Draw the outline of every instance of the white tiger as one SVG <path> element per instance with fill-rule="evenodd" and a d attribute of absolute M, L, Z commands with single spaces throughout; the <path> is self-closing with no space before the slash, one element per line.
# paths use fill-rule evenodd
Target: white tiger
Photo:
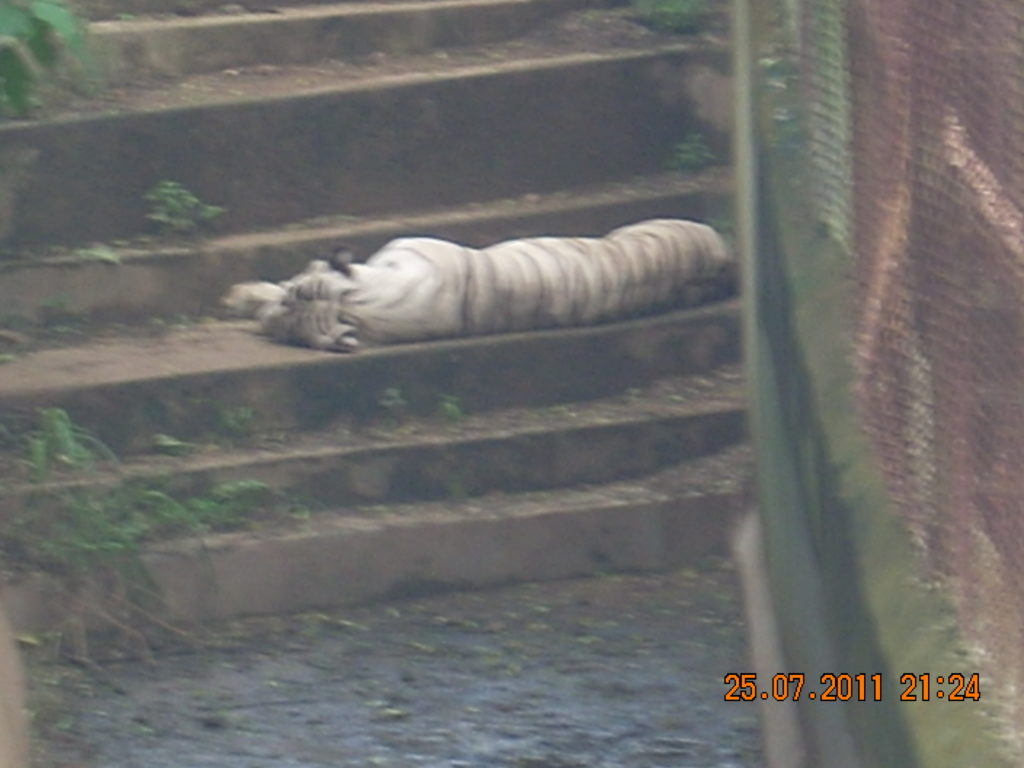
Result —
<path fill-rule="evenodd" d="M 233 286 L 222 302 L 237 312 L 258 318 L 264 333 L 280 341 L 326 350 L 353 351 L 363 342 L 379 344 L 589 324 L 696 304 L 727 295 L 735 291 L 736 263 L 718 235 L 706 224 L 661 218 L 619 228 L 603 238 L 567 238 L 541 237 L 508 241 L 480 250 L 433 238 L 393 239 L 364 264 L 352 263 L 349 251 L 341 250 L 331 262 L 315 260 L 303 272 L 282 283 L 244 283 Z"/>

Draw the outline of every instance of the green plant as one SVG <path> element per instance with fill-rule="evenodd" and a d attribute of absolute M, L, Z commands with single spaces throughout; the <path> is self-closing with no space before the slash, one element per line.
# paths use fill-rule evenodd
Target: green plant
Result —
<path fill-rule="evenodd" d="M 384 389 L 377 401 L 379 407 L 383 409 L 392 425 L 396 425 L 400 423 L 407 414 L 409 405 L 403 396 L 400 388 L 396 387 L 391 387 Z"/>
<path fill-rule="evenodd" d="M 693 172 L 707 167 L 715 162 L 716 158 L 713 152 L 709 149 L 703 136 L 698 133 L 691 133 L 673 147 L 672 154 L 668 164 L 671 170 Z"/>
<path fill-rule="evenodd" d="M 253 511 L 267 508 L 275 496 L 266 484 L 254 479 L 216 485 L 204 494 L 181 500 L 160 487 L 140 482 L 128 482 L 117 486 L 66 493 L 55 510 L 42 514 L 26 515 L 16 521 L 4 536 L 4 549 L 23 561 L 60 574 L 78 576 L 91 569 L 105 567 L 133 573 L 139 568 L 138 557 L 143 543 L 180 535 L 194 535 L 241 526 Z"/>
<path fill-rule="evenodd" d="M 220 431 L 231 439 L 242 439 L 252 436 L 256 429 L 257 415 L 254 408 L 243 406 L 232 408 L 223 408 L 218 413 L 217 420 Z"/>
<path fill-rule="evenodd" d="M 74 606 L 68 621 L 73 654 L 88 661 L 85 620 L 89 615 L 137 642 L 143 653 L 148 653 L 146 640 L 137 627 L 141 623 L 188 635 L 163 621 L 153 609 L 161 598 L 141 557 L 142 547 L 150 541 L 244 527 L 257 514 L 262 517 L 309 519 L 311 510 L 272 491 L 265 483 L 251 479 L 216 485 L 200 494 L 182 498 L 153 480 L 137 480 L 112 484 L 92 484 L 88 487 L 40 486 L 23 514 L 0 528 L 0 561 L 44 570 L 55 576 Z M 39 411 L 38 427 L 28 434 L 0 425 L 0 445 L 15 446 L 23 444 L 34 481 L 45 481 L 54 466 L 62 465 L 84 470 L 92 469 L 100 456 L 117 462 L 117 457 L 101 442 L 71 421 L 66 412 L 56 407 Z M 80 593 L 84 578 L 103 586 L 107 608 Z M 170 438 L 166 441 L 175 446 L 189 444 Z"/>
<path fill-rule="evenodd" d="M 39 411 L 38 428 L 26 437 L 26 461 L 29 467 L 30 476 L 33 482 L 43 482 L 48 478 L 53 468 L 57 466 L 74 469 L 92 469 L 98 456 L 116 463 L 118 459 L 109 448 L 90 433 L 74 424 L 65 410 L 58 408 L 48 408 Z"/>
<path fill-rule="evenodd" d="M 219 206 L 206 204 L 180 183 L 169 180 L 162 180 L 145 194 L 144 199 L 152 206 L 146 218 L 155 222 L 163 235 L 185 235 L 195 233 L 202 224 L 211 221 L 224 213 L 225 209 Z"/>
<path fill-rule="evenodd" d="M 708 0 L 634 0 L 634 5 L 640 22 L 656 30 L 677 34 L 694 34 L 704 28 L 711 16 Z"/>
<path fill-rule="evenodd" d="M 59 61 L 62 48 L 66 47 L 81 63 L 88 61 L 81 22 L 58 0 L 24 0 L 19 2 L 4 0 L 0 5 L 0 105 L 19 115 L 27 114 L 33 105 L 33 96 L 43 72 L 54 67 Z"/>
<path fill-rule="evenodd" d="M 462 405 L 461 398 L 455 395 L 441 394 L 438 399 L 437 413 L 451 424 L 459 424 L 465 417 L 465 412 Z"/>
<path fill-rule="evenodd" d="M 242 524 L 254 510 L 265 509 L 274 499 L 274 494 L 267 484 L 261 481 L 250 479 L 216 485 L 206 495 L 189 499 L 184 505 L 186 514 L 182 520 L 181 532 L 198 533 L 236 527 Z"/>

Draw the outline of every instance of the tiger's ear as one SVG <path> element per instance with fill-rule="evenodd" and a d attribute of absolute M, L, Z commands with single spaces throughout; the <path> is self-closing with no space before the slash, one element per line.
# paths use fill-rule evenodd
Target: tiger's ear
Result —
<path fill-rule="evenodd" d="M 351 276 L 351 263 L 354 257 L 354 250 L 347 244 L 339 244 L 335 249 L 328 260 L 329 264 L 335 270 L 346 276 Z"/>

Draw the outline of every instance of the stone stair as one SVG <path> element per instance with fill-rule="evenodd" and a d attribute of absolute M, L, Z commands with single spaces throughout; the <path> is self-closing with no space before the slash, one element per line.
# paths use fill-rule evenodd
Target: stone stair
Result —
<path fill-rule="evenodd" d="M 135 83 L 142 77 L 180 77 L 259 65 L 265 75 L 267 66 L 314 64 L 323 60 L 371 55 L 405 56 L 447 48 L 502 42 L 526 33 L 553 15 L 592 6 L 588 0 L 431 0 L 427 2 L 377 3 L 337 3 L 295 7 L 279 7 L 267 12 L 169 19 L 102 21 L 92 24 L 90 30 L 99 66 L 111 83 Z"/>
<path fill-rule="evenodd" d="M 345 356 L 275 345 L 253 334 L 251 324 L 217 318 L 217 299 L 233 281 L 288 277 L 339 239 L 367 254 L 397 234 L 430 234 L 478 245 L 535 234 L 600 234 L 625 223 L 661 215 L 709 220 L 728 215 L 729 170 L 719 166 L 686 173 L 665 170 L 675 142 L 698 133 L 720 158 L 728 146 L 727 53 L 717 33 L 677 39 L 632 27 L 623 12 L 580 0 L 435 0 L 426 2 L 320 4 L 243 12 L 95 22 L 92 38 L 111 87 L 99 95 L 65 97 L 32 120 L 0 123 L 0 145 L 28 160 L 8 192 L 14 207 L 0 267 L 0 353 L 0 408 L 9 450 L 0 459 L 0 526 L 28 514 L 57 515 L 67 494 L 149 482 L 180 496 L 202 494 L 222 483 L 254 479 L 304 506 L 306 517 L 259 520 L 253 530 L 156 545 L 146 558 L 173 620 L 188 620 L 311 608 L 418 590 L 681 564 L 720 547 L 746 472 L 742 383 L 737 369 L 739 325 L 736 301 L 595 327 L 401 345 Z M 58 471 L 43 484 L 27 482 L 22 443 L 40 408 L 59 408 L 120 457 L 85 471 Z M 206 238 L 162 242 L 148 233 L 144 192 L 169 178 L 228 211 Z M 69 608 L 46 577 L 19 572 L 4 598 L 17 626 L 35 630 L 59 625 Z M 161 434 L 188 446 L 181 457 L 154 455 Z"/>

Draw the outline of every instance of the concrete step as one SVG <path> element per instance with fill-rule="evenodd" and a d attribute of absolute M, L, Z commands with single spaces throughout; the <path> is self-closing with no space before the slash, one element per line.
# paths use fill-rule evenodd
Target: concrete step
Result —
<path fill-rule="evenodd" d="M 150 230 L 144 194 L 162 180 L 179 181 L 203 200 L 228 209 L 216 225 L 224 232 L 237 232 L 329 215 L 365 216 L 449 206 L 628 179 L 665 170 L 676 142 L 697 133 L 720 158 L 728 153 L 728 55 L 724 46 L 708 43 L 673 43 L 642 50 L 602 50 L 547 56 L 462 64 L 439 58 L 432 69 L 381 76 L 375 67 L 366 79 L 354 80 L 346 68 L 329 64 L 300 75 L 293 71 L 236 78 L 235 95 L 225 95 L 223 78 L 206 91 L 200 82 L 184 81 L 168 91 L 135 93 L 123 101 L 93 102 L 108 109 L 131 109 L 119 114 L 71 114 L 50 120 L 0 124 L 0 146 L 24 159 L 19 176 L 9 179 L 8 203 L 14 207 L 6 242 L 13 251 L 30 244 L 84 243 L 136 236 Z"/>
<path fill-rule="evenodd" d="M 76 326 L 92 323 L 136 323 L 153 318 L 197 317 L 220 314 L 219 300 L 231 284 L 252 280 L 282 280 L 302 270 L 309 260 L 327 255 L 338 241 L 348 243 L 363 257 L 370 254 L 395 237 L 410 235 L 434 236 L 483 247 L 505 239 L 542 235 L 599 236 L 625 224 L 659 216 L 715 222 L 728 216 L 731 181 L 727 169 L 717 168 L 690 175 L 671 172 L 610 183 L 392 216 L 356 218 L 339 222 L 312 220 L 283 229 L 226 236 L 185 245 L 112 248 L 114 261 L 102 261 L 71 251 L 59 255 L 0 262 L 0 326 L 45 335 L 47 325 Z"/>
<path fill-rule="evenodd" d="M 375 53 L 390 56 L 420 53 L 438 48 L 490 43 L 522 35 L 542 21 L 563 12 L 594 5 L 591 0 L 423 0 L 383 4 L 351 2 L 276 8 L 256 13 L 107 21 L 89 25 L 91 48 L 100 71 L 110 83 L 122 83 L 152 77 L 181 77 L 192 74 L 252 66 L 310 64 L 325 59 L 351 58 Z"/>
<path fill-rule="evenodd" d="M 367 253 L 396 234 L 432 234 L 478 245 L 529 234 L 599 234 L 628 221 L 663 215 L 706 219 L 718 212 L 728 182 L 721 168 L 691 178 L 664 173 L 677 141 L 699 134 L 720 159 L 727 156 L 730 115 L 727 48 L 713 37 L 683 41 L 570 23 L 506 42 L 486 42 L 572 4 L 574 0 L 464 2 L 435 3 L 311 8 L 186 22 L 134 21 L 95 26 L 116 80 L 126 73 L 179 77 L 175 83 L 133 83 L 61 105 L 37 120 L 0 124 L 0 166 L 9 170 L 0 199 L 0 239 L 7 251 L 0 278 L 2 311 L 32 321 L 43 315 L 134 321 L 167 315 L 206 314 L 227 285 L 243 279 L 286 277 L 336 239 L 352 240 Z M 312 519 L 156 546 L 143 559 L 165 605 L 160 614 L 173 622 L 315 608 L 433 588 L 475 586 L 623 569 L 672 567 L 720 547 L 739 496 L 736 471 L 718 488 L 705 462 L 734 451 L 745 430 L 737 376 L 739 303 L 733 302 L 594 327 L 392 346 L 343 356 L 272 344 L 254 335 L 252 324 L 211 321 L 158 333 L 145 328 L 104 332 L 72 345 L 21 352 L 0 366 L 0 437 L 12 451 L 0 456 L 0 517 L 47 514 L 57 495 L 135 480 L 190 495 L 231 480 L 260 479 L 284 495 L 313 499 Z M 57 407 L 123 458 L 121 470 L 32 488 L 17 487 L 22 437 L 44 407 Z M 60 629 L 69 617 L 133 615 L 116 601 L 123 584 L 25 574 L 3 594 L 19 629 Z M 179 181 L 207 202 L 228 208 L 208 239 L 135 249 L 122 242 L 150 233 L 143 194 L 163 179 Z M 146 458 L 158 432 L 201 445 L 196 455 L 175 460 Z M 118 250 L 113 261 L 52 249 L 101 243 Z M 436 411 L 443 397 L 468 416 L 456 424 L 440 423 Z M 229 417 L 243 427 L 224 448 L 222 430 Z M 117 0 L 83 0 L 106 14 L 120 10 Z M 689 382 L 690 397 L 670 397 L 682 376 Z M 177 0 L 207 12 L 216 2 Z"/>
<path fill-rule="evenodd" d="M 381 395 L 390 388 L 400 392 L 410 415 L 434 413 L 441 394 L 458 398 L 464 410 L 473 413 L 502 407 L 541 406 L 603 397 L 648 384 L 661 377 L 705 372 L 737 359 L 739 330 L 738 303 L 729 301 L 689 310 L 598 326 L 381 347 L 348 356 L 278 345 L 254 335 L 251 323 L 210 323 L 153 336 L 99 338 L 79 346 L 38 351 L 4 364 L 0 381 L 0 413 L 13 431 L 33 423 L 36 408 L 60 407 L 119 454 L 150 447 L 154 434 L 163 433 L 188 440 L 208 434 L 228 413 L 244 411 L 259 431 L 309 429 L 337 420 L 354 424 L 381 416 Z"/>
<path fill-rule="evenodd" d="M 728 366 L 705 375 L 665 378 L 646 388 L 634 388 L 627 395 L 541 409 L 511 409 L 464 415 L 459 404 L 457 423 L 437 415 L 427 419 L 404 418 L 401 422 L 248 438 L 241 446 L 224 447 L 223 439 L 193 447 L 193 454 L 185 457 L 134 457 L 115 466 L 107 463 L 82 471 L 67 471 L 45 484 L 17 482 L 18 466 L 0 498 L 0 525 L 31 506 L 34 516 L 66 506 L 67 493 L 95 492 L 127 483 L 156 487 L 179 498 L 203 496 L 216 486 L 247 481 L 264 482 L 278 497 L 299 500 L 315 508 L 443 499 L 450 501 L 492 493 L 568 487 L 583 483 L 608 482 L 647 474 L 721 450 L 745 439 L 745 416 L 741 376 L 737 368 Z"/>
<path fill-rule="evenodd" d="M 160 606 L 149 614 L 174 623 L 228 619 L 244 615 L 289 613 L 451 589 L 478 588 L 521 580 L 545 580 L 625 570 L 659 570 L 695 564 L 711 553 L 724 554 L 735 515 L 741 509 L 750 472 L 749 450 L 743 445 L 638 480 L 543 492 L 499 494 L 463 501 L 322 512 L 304 525 L 242 533 L 220 534 L 152 546 L 142 558 Z M 87 579 L 64 586 L 44 573 L 23 573 L 5 585 L 5 608 L 18 632 L 67 630 L 69 619 L 108 629 L 110 617 L 125 613 L 118 591 Z"/>
<path fill-rule="evenodd" d="M 336 5 L 337 0 L 244 0 L 238 3 L 228 3 L 221 0 L 76 0 L 75 12 L 92 23 L 107 21 L 167 21 L 229 16 L 242 18 L 267 14 L 277 14 L 292 8 Z M 384 6 L 402 2 L 407 0 L 375 0 L 377 5 Z M 349 4 L 356 5 L 358 0 L 348 0 Z"/>

